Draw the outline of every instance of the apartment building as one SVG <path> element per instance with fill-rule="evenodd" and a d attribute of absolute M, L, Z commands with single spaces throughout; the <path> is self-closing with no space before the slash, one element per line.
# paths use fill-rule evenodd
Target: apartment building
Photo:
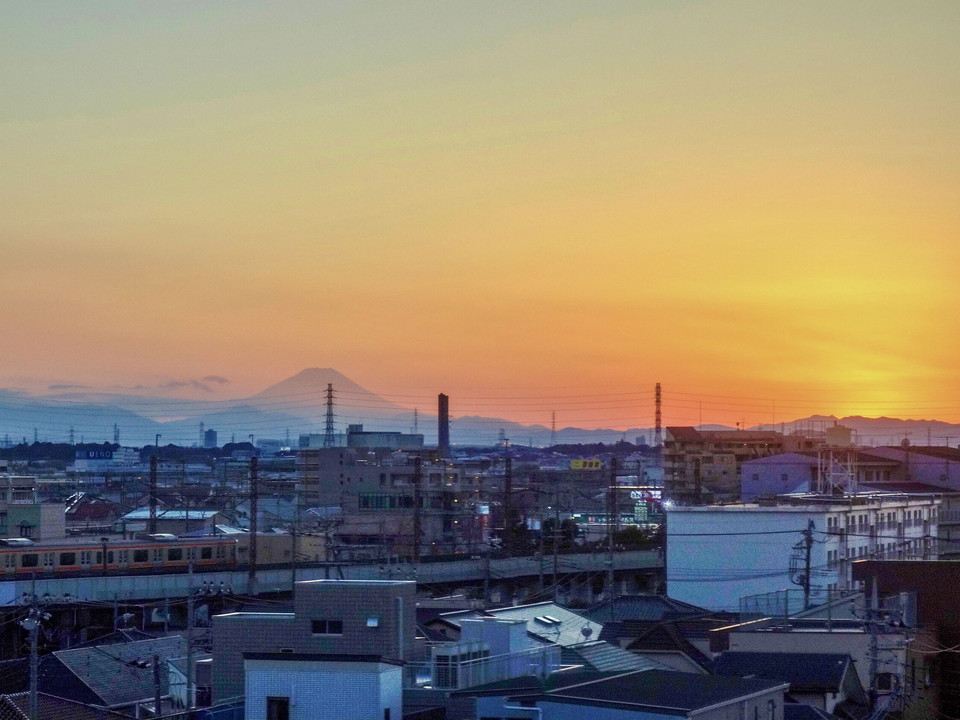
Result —
<path fill-rule="evenodd" d="M 909 495 L 893 493 L 873 493 L 844 496 L 801 495 L 778 497 L 767 502 L 707 506 L 667 507 L 666 575 L 670 597 L 713 610 L 740 610 L 740 598 L 801 587 L 806 568 L 806 530 L 811 530 L 809 587 L 840 591 L 853 589 L 851 562 L 869 558 L 906 559 L 937 559 L 939 495 Z"/>

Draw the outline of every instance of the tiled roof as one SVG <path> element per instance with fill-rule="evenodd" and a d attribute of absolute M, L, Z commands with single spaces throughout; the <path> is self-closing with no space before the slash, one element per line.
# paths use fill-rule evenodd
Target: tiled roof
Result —
<path fill-rule="evenodd" d="M 550 692 L 546 699 L 562 698 L 620 705 L 630 705 L 659 708 L 669 711 L 668 714 L 679 714 L 733 701 L 741 697 L 781 687 L 784 683 L 771 680 L 705 675 L 668 670 L 647 670 L 594 681 Z"/>
<path fill-rule="evenodd" d="M 129 720 L 126 716 L 101 708 L 91 706 L 45 693 L 38 693 L 37 700 L 38 720 Z M 0 720 L 29 720 L 29 693 L 22 692 L 16 694 L 0 696 Z"/>
<path fill-rule="evenodd" d="M 599 672 L 627 672 L 657 669 L 671 669 L 667 666 L 637 653 L 622 649 L 605 641 L 598 640 L 574 645 L 562 648 L 561 660 L 563 664 L 568 665 L 580 664 Z"/>
<path fill-rule="evenodd" d="M 720 675 L 745 677 L 752 676 L 784 681 L 790 683 L 792 691 L 839 692 L 848 664 L 852 662 L 850 655 L 835 653 L 789 653 L 728 651 L 719 656 L 715 664 L 715 672 Z"/>
<path fill-rule="evenodd" d="M 629 650 L 641 653 L 645 650 L 682 652 L 694 662 L 704 667 L 709 666 L 711 659 L 686 639 L 678 629 L 674 622 L 666 621 L 666 622 L 649 625 L 647 630 L 638 635 L 628 646 Z"/>
<path fill-rule="evenodd" d="M 613 620 L 653 620 L 657 621 L 689 615 L 707 615 L 710 611 L 666 596 L 658 595 L 629 595 L 617 597 L 613 600 L 596 605 L 584 612 L 585 616 L 598 622 L 605 622 Z"/>
<path fill-rule="evenodd" d="M 52 654 L 99 697 L 107 707 L 121 706 L 154 696 L 152 657 L 158 655 L 161 661 L 186 656 L 186 640 L 180 635 L 149 640 L 59 651 Z M 168 695 L 167 673 L 161 673 L 161 695 Z"/>
<path fill-rule="evenodd" d="M 802 703 L 795 703 L 789 702 L 784 704 L 784 720 L 839 720 L 837 716 L 816 707 Z"/>

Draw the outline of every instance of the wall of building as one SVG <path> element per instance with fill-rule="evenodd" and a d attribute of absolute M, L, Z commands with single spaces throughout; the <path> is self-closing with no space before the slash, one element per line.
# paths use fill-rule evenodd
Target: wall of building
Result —
<path fill-rule="evenodd" d="M 669 596 L 712 610 L 738 610 L 740 598 L 801 587 L 790 580 L 790 558 L 810 520 L 814 525 L 814 542 L 810 550 L 812 586 L 833 590 L 852 588 L 851 562 L 872 556 L 895 559 L 936 557 L 938 496 L 876 495 L 841 501 L 796 500 L 797 504 L 768 506 L 750 504 L 723 506 L 677 507 L 667 509 L 666 573 Z"/>
<path fill-rule="evenodd" d="M 400 659 L 412 657 L 416 624 L 415 583 L 404 581 L 350 581 L 318 580 L 297 583 L 293 613 L 231 613 L 212 618 L 213 653 L 214 657 L 213 684 L 214 699 L 218 701 L 243 694 L 243 652 L 271 652 L 365 654 Z M 341 623 L 340 632 L 315 632 L 314 621 L 336 621 Z M 377 627 L 368 627 L 368 618 L 377 618 Z"/>
<path fill-rule="evenodd" d="M 390 709 L 390 720 L 402 718 L 402 667 L 377 663 L 302 661 L 247 660 L 245 664 L 246 680 L 245 720 L 262 720 L 266 718 L 266 697 L 271 696 L 288 697 L 290 701 L 290 720 L 384 720 L 384 709 Z"/>

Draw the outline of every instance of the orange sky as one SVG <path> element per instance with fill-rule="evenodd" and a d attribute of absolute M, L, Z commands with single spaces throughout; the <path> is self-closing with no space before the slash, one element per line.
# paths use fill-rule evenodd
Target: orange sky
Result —
<path fill-rule="evenodd" d="M 0 243 L 0 300 L 3 310 L 0 386 L 42 389 L 52 384 L 147 385 L 210 375 L 228 377 L 218 396 L 242 397 L 309 366 L 333 366 L 376 393 L 429 397 L 440 390 L 464 399 L 455 409 L 529 419 L 517 397 L 532 397 L 545 425 L 553 405 L 561 425 L 586 420 L 584 403 L 560 407 L 563 396 L 621 397 L 600 415 L 614 428 L 650 424 L 653 383 L 665 386 L 665 423 L 728 422 L 779 422 L 815 412 L 960 419 L 960 232 L 960 5 L 954 2 L 805 2 L 779 8 L 763 2 L 552 2 L 534 3 L 241 3 L 196 5 L 116 2 L 5 4 L 0 13 L 0 79 Z"/>

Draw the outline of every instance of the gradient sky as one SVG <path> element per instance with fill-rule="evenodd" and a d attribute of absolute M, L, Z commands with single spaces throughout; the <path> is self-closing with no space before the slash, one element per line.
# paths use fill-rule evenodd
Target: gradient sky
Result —
<path fill-rule="evenodd" d="M 559 2 L 26 2 L 0 1 L 0 329 L 0 386 L 40 390 L 52 384 L 151 385 L 217 375 L 219 396 L 243 396 L 310 366 L 334 367 L 376 393 L 426 397 L 442 390 L 461 400 L 454 413 L 493 409 L 469 398 L 539 398 L 544 423 L 562 395 L 644 398 L 662 381 L 671 425 L 717 421 L 779 422 L 815 412 L 960 419 L 960 2 Z M 651 409 L 608 409 L 613 426 L 643 425 Z M 575 424 L 575 407 L 557 422 Z M 520 409 L 504 399 L 500 415 Z"/>

